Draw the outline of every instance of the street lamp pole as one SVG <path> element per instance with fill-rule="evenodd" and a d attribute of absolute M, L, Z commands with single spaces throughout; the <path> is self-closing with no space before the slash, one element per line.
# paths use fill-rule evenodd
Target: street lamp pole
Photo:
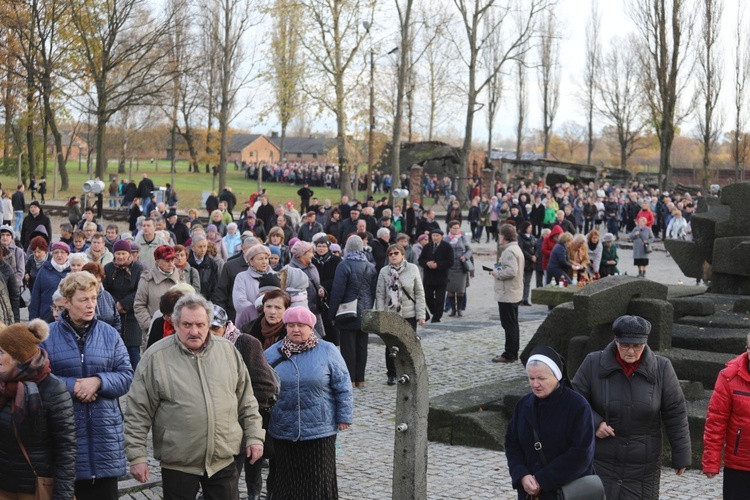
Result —
<path fill-rule="evenodd" d="M 372 194 L 372 169 L 374 161 L 374 140 L 375 118 L 374 84 L 374 71 L 375 67 L 374 62 L 374 50 L 371 44 L 370 53 L 370 69 L 369 122 L 368 155 L 367 182 L 367 193 L 368 199 Z"/>

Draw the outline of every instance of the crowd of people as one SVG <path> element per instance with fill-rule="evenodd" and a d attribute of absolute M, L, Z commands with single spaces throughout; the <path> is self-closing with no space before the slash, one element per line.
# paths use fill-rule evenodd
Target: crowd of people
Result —
<path fill-rule="evenodd" d="M 634 186 L 631 191 L 602 187 L 499 186 L 493 198 L 475 196 L 468 212 L 471 234 L 462 233 L 463 213 L 452 203 L 442 227 L 434 211 L 408 201 L 392 207 L 386 199 L 320 201 L 303 179 L 300 212 L 292 201 L 273 206 L 264 191 L 239 204 L 230 187 L 207 200 L 205 216 L 193 208 L 181 217 L 171 202 L 154 203 L 149 192 L 131 189 L 129 231 L 122 234 L 116 224 L 102 225 L 91 208 L 81 211 L 70 202 L 67 220 L 53 239 L 50 220 L 35 200 L 0 227 L 0 321 L 0 364 L 0 463 L 14 463 L 21 472 L 0 479 L 0 494 L 33 494 L 36 476 L 54 477 L 55 498 L 117 498 L 117 478 L 129 471 L 140 482 L 150 478 L 146 440 L 152 433 L 154 457 L 160 461 L 165 498 L 194 498 L 200 487 L 206 499 L 237 498 L 240 473 L 244 469 L 249 498 L 259 498 L 262 489 L 261 462 L 268 459 L 267 491 L 277 498 L 337 498 L 336 435 L 353 424 L 353 391 L 366 387 L 368 336 L 362 329 L 363 312 L 373 309 L 400 314 L 415 332 L 428 321 L 439 324 L 445 311 L 459 319 L 467 305 L 467 288 L 476 273 L 472 247 L 485 235 L 497 241 L 498 262 L 490 271 L 506 340 L 504 352 L 492 359 L 499 363 L 516 362 L 519 356 L 518 307 L 529 302 L 532 275 L 537 274 L 536 286 L 554 280 L 591 278 L 617 273 L 616 240 L 628 237 L 643 248 L 634 263 L 645 277 L 649 245 L 659 233 L 681 217 L 689 222 L 688 197 L 672 198 Z M 555 352 L 541 351 L 539 363 L 526 366 L 533 394 L 520 402 L 506 441 L 511 474 L 520 494 L 543 498 L 573 478 L 598 472 L 610 498 L 651 498 L 658 491 L 662 420 L 666 423 L 678 474 L 690 463 L 683 401 L 669 362 L 649 351 L 646 341 L 650 327 L 642 318 L 627 318 L 614 328 L 615 340 L 604 352 L 591 354 L 575 378 L 568 382 Z M 522 412 L 535 412 L 551 465 L 562 462 L 559 468 L 547 468 L 527 445 L 530 420 Z M 615 451 L 640 435 L 649 454 L 643 461 Z M 396 369 L 386 350 L 386 384 L 396 385 Z M 615 200 L 588 218 L 583 209 L 606 198 Z M 720 408 L 712 403 L 716 433 L 723 433 Z M 618 223 L 601 237 L 600 225 L 610 226 L 610 209 Z M 675 209 L 671 219 L 660 219 L 661 205 Z M 20 324 L 21 307 L 28 307 L 31 324 Z M 567 410 L 576 427 L 559 419 L 560 407 Z M 124 416 L 117 399 L 128 398 Z M 636 383 L 644 385 L 636 394 L 627 388 Z M 713 462 L 706 473 L 718 473 Z M 33 436 L 29 426 L 43 430 Z"/>

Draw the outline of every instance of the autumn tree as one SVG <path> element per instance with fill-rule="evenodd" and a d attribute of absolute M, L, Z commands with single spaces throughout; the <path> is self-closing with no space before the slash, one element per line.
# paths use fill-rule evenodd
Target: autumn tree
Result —
<path fill-rule="evenodd" d="M 303 22 L 299 27 L 301 35 L 300 39 L 306 58 L 310 63 L 303 86 L 303 91 L 323 109 L 330 111 L 336 118 L 336 140 L 342 195 L 352 196 L 352 190 L 349 182 L 352 172 L 347 145 L 347 105 L 350 96 L 357 88 L 365 67 L 357 66 L 359 52 L 368 33 L 360 26 L 363 19 L 370 27 L 373 21 L 375 0 L 301 0 L 299 6 L 303 13 Z"/>
<path fill-rule="evenodd" d="M 295 0 L 275 0 L 270 12 L 273 19 L 273 27 L 269 54 L 271 71 L 267 74 L 274 91 L 276 112 L 278 116 L 281 130 L 280 143 L 280 159 L 285 159 L 285 146 L 287 130 L 293 118 L 298 112 L 302 102 L 301 97 L 300 82 L 304 69 L 300 43 L 300 34 L 296 27 L 302 23 L 302 13 Z"/>
<path fill-rule="evenodd" d="M 650 120 L 659 140 L 660 150 L 658 181 L 661 189 L 666 189 L 671 170 L 670 155 L 677 125 L 687 116 L 688 112 L 680 108 L 680 101 L 688 85 L 688 76 L 691 71 L 691 59 L 689 50 L 693 21 L 688 0 L 632 0 L 629 14 L 636 26 L 640 41 L 639 49 L 642 84 L 650 114 Z"/>
<path fill-rule="evenodd" d="M 566 152 L 569 160 L 572 161 L 576 151 L 586 143 L 587 137 L 587 132 L 586 128 L 571 120 L 564 122 L 560 128 L 560 133 L 559 138 L 565 146 Z"/>

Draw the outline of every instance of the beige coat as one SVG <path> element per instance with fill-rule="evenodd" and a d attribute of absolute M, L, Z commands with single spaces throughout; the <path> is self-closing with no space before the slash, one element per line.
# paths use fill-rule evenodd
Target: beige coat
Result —
<path fill-rule="evenodd" d="M 169 290 L 174 285 L 180 283 L 189 283 L 184 270 L 177 267 L 171 276 L 168 277 L 161 273 L 154 264 L 151 268 L 142 272 L 140 281 L 136 293 L 133 309 L 137 320 L 143 332 L 143 340 L 142 345 L 145 346 L 145 340 L 147 336 L 154 313 L 159 310 L 159 304 L 161 296 Z"/>
<path fill-rule="evenodd" d="M 126 456 L 131 465 L 147 462 L 148 431 L 153 430 L 154 457 L 161 461 L 162 467 L 195 475 L 207 473 L 209 477 L 231 464 L 244 445 L 263 444 L 265 434 L 248 372 L 237 349 L 228 340 L 209 334 L 206 348 L 195 355 L 181 343 L 176 334 L 161 340 L 148 349 L 139 364 L 127 397 L 124 431 Z"/>
<path fill-rule="evenodd" d="M 426 307 L 425 294 L 419 269 L 416 265 L 407 262 L 406 267 L 402 273 L 400 279 L 402 286 L 402 292 L 401 297 L 402 309 L 400 315 L 404 318 L 415 318 L 423 321 L 426 317 Z M 380 271 L 376 288 L 376 298 L 374 308 L 376 310 L 385 310 L 387 303 L 387 284 L 390 277 L 390 265 L 386 264 Z"/>
<path fill-rule="evenodd" d="M 523 297 L 523 279 L 525 259 L 517 241 L 509 242 L 499 260 L 500 268 L 496 270 L 492 273 L 495 278 L 495 301 L 505 303 L 517 303 L 521 301 Z"/>

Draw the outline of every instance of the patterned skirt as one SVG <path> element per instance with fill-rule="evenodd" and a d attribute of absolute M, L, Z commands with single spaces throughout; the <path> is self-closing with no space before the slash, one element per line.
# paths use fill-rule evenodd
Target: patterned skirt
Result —
<path fill-rule="evenodd" d="M 274 439 L 273 480 L 273 498 L 288 500 L 338 500 L 337 474 L 336 469 L 336 434 L 328 437 L 311 440 L 293 442 L 286 440 Z"/>

